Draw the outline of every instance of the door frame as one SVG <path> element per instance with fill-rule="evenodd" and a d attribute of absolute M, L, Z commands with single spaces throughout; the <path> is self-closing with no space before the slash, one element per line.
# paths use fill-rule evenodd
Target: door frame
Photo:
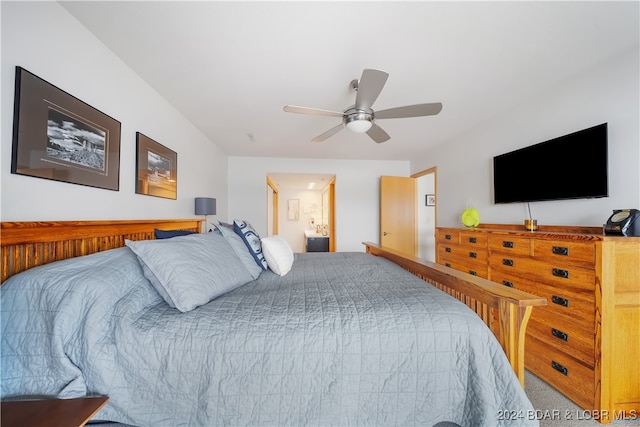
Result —
<path fill-rule="evenodd" d="M 328 214 L 327 224 L 329 232 L 329 251 L 334 252 L 336 248 L 337 235 L 336 230 L 336 173 L 332 174 L 318 173 L 318 175 L 331 175 L 322 178 L 328 180 L 327 184 L 323 187 L 328 193 Z M 267 219 L 267 227 L 272 226 L 273 234 L 279 234 L 280 230 L 279 225 L 279 212 L 280 208 L 279 203 L 279 187 L 271 176 L 267 173 L 266 178 L 266 189 L 267 195 L 266 199 Z M 288 175 L 299 175 L 299 173 L 291 172 L 274 172 L 271 174 Z M 272 192 L 273 196 L 272 200 L 269 199 L 269 192 Z M 283 195 L 285 193 L 288 188 L 283 188 Z"/>
<path fill-rule="evenodd" d="M 267 198 L 267 213 L 271 212 L 272 222 L 273 220 L 272 226 L 273 234 L 277 236 L 279 229 L 279 224 L 278 211 L 279 201 L 278 190 L 277 186 L 268 175 L 266 179 L 267 183 L 267 192 L 270 188 L 273 193 L 273 197 L 271 206 L 269 206 L 268 197 Z"/>
<path fill-rule="evenodd" d="M 437 166 L 435 166 L 415 173 L 409 176 L 416 179 L 429 174 L 433 174 L 434 178 L 434 191 L 436 203 L 435 207 L 435 223 L 437 227 L 437 203 L 438 199 L 437 194 Z"/>
<path fill-rule="evenodd" d="M 329 214 L 328 218 L 329 238 L 329 252 L 335 252 L 336 244 L 336 239 L 335 220 L 336 216 L 335 211 L 335 196 L 336 180 L 335 175 L 330 181 L 328 185 L 328 192 Z"/>
<path fill-rule="evenodd" d="M 438 187 L 437 182 L 437 166 L 422 170 L 409 176 L 412 178 L 417 179 L 426 175 L 433 174 L 434 192 L 436 203 L 434 207 L 434 228 L 437 227 L 438 222 L 438 218 L 437 214 L 438 210 L 438 200 L 437 191 Z M 420 222 L 416 221 L 416 228 L 417 244 L 419 248 L 420 243 L 419 236 L 420 236 L 419 229 L 419 223 Z M 421 195 L 417 195 L 418 201 L 418 205 L 421 201 Z M 420 254 L 416 253 L 416 257 Z M 435 240 L 435 234 L 434 236 L 434 242 Z"/>

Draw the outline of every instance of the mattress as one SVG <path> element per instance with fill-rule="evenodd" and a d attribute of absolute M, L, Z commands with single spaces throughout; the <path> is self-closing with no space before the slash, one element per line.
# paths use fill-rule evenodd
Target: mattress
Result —
<path fill-rule="evenodd" d="M 533 409 L 494 335 L 470 308 L 385 259 L 360 252 L 295 254 L 292 270 L 282 277 L 265 270 L 258 278 L 185 314 L 167 305 L 145 277 L 134 254 L 126 247 L 33 268 L 10 278 L 1 288 L 2 327 L 2 398 L 28 395 L 76 397 L 92 394 L 109 395 L 110 401 L 94 418 L 139 426 L 210 426 L 225 425 L 284 426 L 433 425 L 444 420 L 462 425 L 537 425 Z M 523 413 L 517 420 L 503 420 L 502 413 Z"/>

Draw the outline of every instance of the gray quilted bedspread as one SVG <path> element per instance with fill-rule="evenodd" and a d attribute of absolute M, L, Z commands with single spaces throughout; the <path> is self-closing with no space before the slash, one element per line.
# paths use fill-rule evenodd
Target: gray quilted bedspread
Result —
<path fill-rule="evenodd" d="M 20 395 L 53 395 L 72 398 L 89 394 L 109 395 L 110 402 L 95 418 L 142 426 L 206 426 L 229 425 L 275 426 L 325 426 L 432 425 L 449 420 L 463 426 L 538 425 L 526 415 L 534 411 L 493 335 L 469 308 L 386 260 L 362 253 L 296 254 L 293 270 L 282 278 L 266 270 L 258 279 L 185 314 L 169 307 L 145 279 L 134 254 L 126 247 L 32 269 L 11 278 L 1 287 L 2 325 L 2 398 Z M 504 413 L 524 415 L 503 422 Z"/>

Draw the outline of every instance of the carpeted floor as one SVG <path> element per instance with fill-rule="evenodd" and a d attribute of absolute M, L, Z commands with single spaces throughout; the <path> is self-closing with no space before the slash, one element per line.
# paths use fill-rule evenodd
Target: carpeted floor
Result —
<path fill-rule="evenodd" d="M 630 427 L 640 427 L 640 413 L 636 414 L 636 419 L 616 420 L 609 424 L 601 424 L 593 419 L 593 413 L 582 409 L 539 378 L 525 370 L 525 390 L 534 407 L 537 410 L 536 415 L 540 422 L 540 427 L 588 427 L 593 426 Z"/>

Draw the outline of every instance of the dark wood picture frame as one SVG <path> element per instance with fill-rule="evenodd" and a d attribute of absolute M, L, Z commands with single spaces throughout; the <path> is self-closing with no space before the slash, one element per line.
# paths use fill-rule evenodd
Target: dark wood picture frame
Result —
<path fill-rule="evenodd" d="M 160 144 L 152 139 L 139 132 L 136 132 L 136 193 L 140 194 L 172 199 L 177 199 L 177 153 Z"/>
<path fill-rule="evenodd" d="M 428 206 L 435 206 L 436 202 L 435 194 L 426 194 L 425 199 L 425 205 Z"/>
<path fill-rule="evenodd" d="M 118 191 L 119 187 L 120 147 L 121 126 L 120 122 L 19 66 L 16 68 L 11 173 Z"/>

